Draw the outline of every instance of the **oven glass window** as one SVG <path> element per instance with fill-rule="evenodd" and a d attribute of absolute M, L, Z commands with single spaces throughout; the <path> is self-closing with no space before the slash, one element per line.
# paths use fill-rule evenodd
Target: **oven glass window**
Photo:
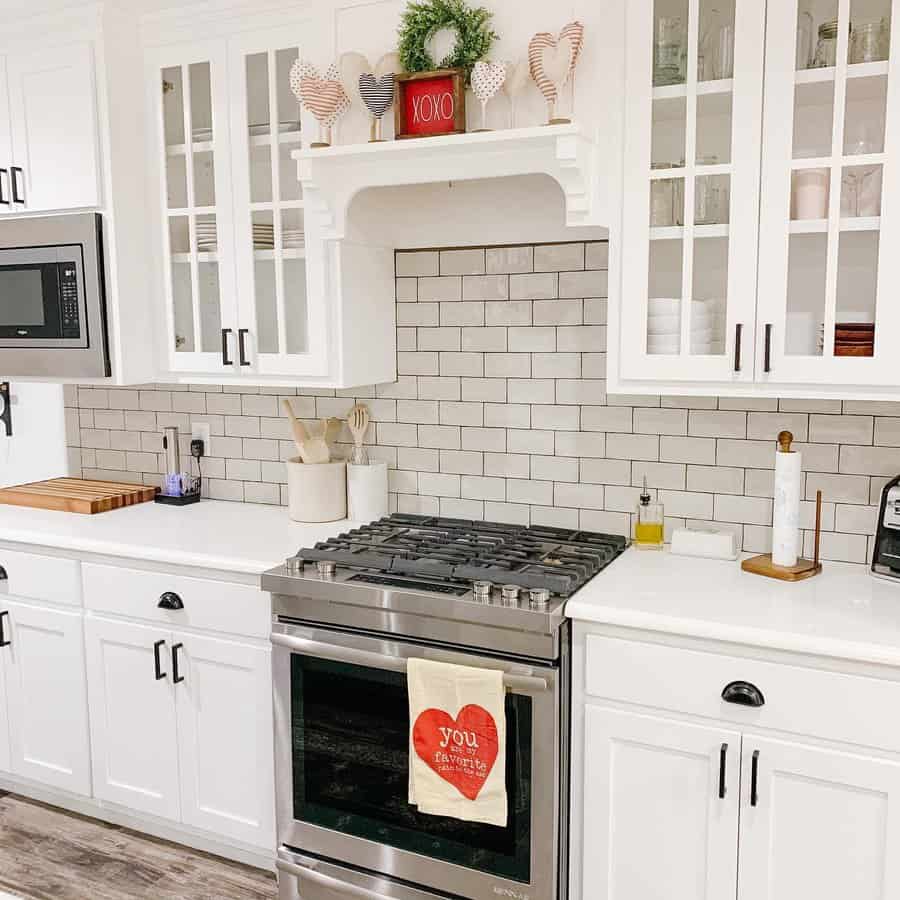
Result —
<path fill-rule="evenodd" d="M 0 326 L 18 327 L 25 326 L 42 326 L 46 324 L 45 317 L 42 271 L 40 267 L 26 268 L 10 267 L 0 269 Z"/>
<path fill-rule="evenodd" d="M 528 696 L 508 694 L 506 700 L 507 736 L 506 776 L 509 807 L 507 828 L 421 814 L 408 803 L 409 721 L 406 675 L 379 669 L 314 659 L 294 654 L 291 664 L 294 819 L 468 868 L 526 883 L 530 882 L 532 702 Z"/>

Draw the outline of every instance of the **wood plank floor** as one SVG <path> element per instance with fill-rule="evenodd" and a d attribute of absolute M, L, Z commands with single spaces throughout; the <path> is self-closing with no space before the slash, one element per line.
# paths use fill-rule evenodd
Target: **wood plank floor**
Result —
<path fill-rule="evenodd" d="M 11 794 L 0 792 L 0 896 L 4 890 L 28 900 L 205 900 L 273 900 L 277 895 L 274 875 L 96 820 L 69 813 Z"/>

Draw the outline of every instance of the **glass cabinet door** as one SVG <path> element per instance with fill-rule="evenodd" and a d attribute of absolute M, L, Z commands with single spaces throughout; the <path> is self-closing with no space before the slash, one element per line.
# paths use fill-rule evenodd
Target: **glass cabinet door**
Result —
<path fill-rule="evenodd" d="M 899 108 L 893 66 L 900 16 L 892 17 L 892 0 L 792 0 L 768 5 L 765 116 L 763 138 L 758 375 L 759 379 L 787 383 L 862 385 L 898 384 L 891 344 L 900 327 L 900 309 L 891 294 L 898 277 L 898 219 L 888 199 L 898 194 L 897 174 L 891 161 L 900 148 Z"/>
<path fill-rule="evenodd" d="M 627 93 L 623 235 L 623 284 L 619 365 L 624 380 L 680 382 L 749 381 L 753 379 L 752 338 L 754 329 L 760 133 L 765 9 L 763 0 L 645 0 L 628 4 Z"/>
<path fill-rule="evenodd" d="M 300 107 L 290 88 L 290 70 L 301 51 L 298 37 L 291 41 L 290 29 L 236 37 L 230 44 L 231 90 L 240 107 L 233 110 L 235 215 L 241 328 L 246 329 L 250 370 L 263 375 L 304 374 L 310 340 L 307 301 L 306 246 L 303 197 L 292 152 L 301 146 Z"/>
<path fill-rule="evenodd" d="M 163 198 L 163 242 L 166 276 L 169 363 L 173 371 L 207 372 L 233 371 L 230 367 L 235 361 L 233 291 L 233 260 L 231 226 L 230 172 L 224 66 L 215 49 L 206 47 L 171 64 L 166 60 L 155 63 L 159 100 L 159 150 L 164 163 L 161 175 Z"/>

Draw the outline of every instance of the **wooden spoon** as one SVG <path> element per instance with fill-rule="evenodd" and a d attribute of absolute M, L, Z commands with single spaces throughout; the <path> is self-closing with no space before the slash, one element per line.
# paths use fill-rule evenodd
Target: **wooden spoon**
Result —
<path fill-rule="evenodd" d="M 301 459 L 307 463 L 305 456 L 306 450 L 306 445 L 309 440 L 309 435 L 303 423 L 297 418 L 290 402 L 287 398 L 282 398 L 282 404 L 283 410 L 290 421 L 294 439 L 296 445 Z"/>
<path fill-rule="evenodd" d="M 369 461 L 367 451 L 362 447 L 370 419 L 368 409 L 365 404 L 358 403 L 353 407 L 348 415 L 348 426 L 354 440 L 354 447 L 351 458 L 351 462 L 358 465 L 367 465 Z"/>

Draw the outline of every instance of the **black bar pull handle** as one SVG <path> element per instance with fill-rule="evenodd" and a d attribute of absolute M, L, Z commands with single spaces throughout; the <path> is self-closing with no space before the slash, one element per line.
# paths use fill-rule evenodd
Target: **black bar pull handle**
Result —
<path fill-rule="evenodd" d="M 734 365 L 734 372 L 738 373 L 741 372 L 742 366 L 742 339 L 743 323 L 737 323 L 735 327 Z"/>
<path fill-rule="evenodd" d="M 771 372 L 771 351 L 773 326 L 770 322 L 765 325 L 764 367 L 764 372 L 768 374 Z"/>
<path fill-rule="evenodd" d="M 19 194 L 19 178 L 18 176 L 23 174 L 23 169 L 20 167 L 14 166 L 10 168 L 11 178 L 11 182 L 12 202 L 23 205 L 26 203 L 25 198 Z"/>
<path fill-rule="evenodd" d="M 718 793 L 719 799 L 724 799 L 726 795 L 726 771 L 728 744 L 723 742 L 720 749 L 720 757 L 719 776 Z"/>
<path fill-rule="evenodd" d="M 229 349 L 228 345 L 229 341 L 229 337 L 232 333 L 232 329 L 228 328 L 223 328 L 221 332 L 222 366 L 229 366 L 233 365 L 233 361 L 228 356 Z"/>
<path fill-rule="evenodd" d="M 155 675 L 156 681 L 166 678 L 166 673 L 162 671 L 161 665 L 160 650 L 165 644 L 165 640 L 161 639 L 154 643 L 154 653 Z"/>
<path fill-rule="evenodd" d="M 8 207 L 11 205 L 11 200 L 4 198 L 3 191 L 3 178 L 9 176 L 8 170 L 5 168 L 0 168 L 0 205 L 4 205 Z"/>
<path fill-rule="evenodd" d="M 0 614 L 0 647 L 11 646 L 11 640 L 5 637 L 3 626 L 3 622 L 4 618 L 9 616 L 9 611 L 2 611 Z"/>
<path fill-rule="evenodd" d="M 752 753 L 751 768 L 751 778 L 750 801 L 751 808 L 758 806 L 758 770 L 760 751 L 756 750 Z"/>
<path fill-rule="evenodd" d="M 172 659 L 173 679 L 173 683 L 177 684 L 185 680 L 184 676 L 180 675 L 178 664 L 178 651 L 183 648 L 183 643 L 178 643 L 172 646 Z"/>
<path fill-rule="evenodd" d="M 756 686 L 749 682 L 743 681 L 733 681 L 727 685 L 723 690 L 721 696 L 724 701 L 729 703 L 751 707 L 762 707 L 765 703 L 765 699 L 763 694 Z"/>
<path fill-rule="evenodd" d="M 243 367 L 252 365 L 246 356 L 246 348 L 245 344 L 246 336 L 249 332 L 249 329 L 243 328 L 238 330 L 239 358 L 239 364 Z"/>

